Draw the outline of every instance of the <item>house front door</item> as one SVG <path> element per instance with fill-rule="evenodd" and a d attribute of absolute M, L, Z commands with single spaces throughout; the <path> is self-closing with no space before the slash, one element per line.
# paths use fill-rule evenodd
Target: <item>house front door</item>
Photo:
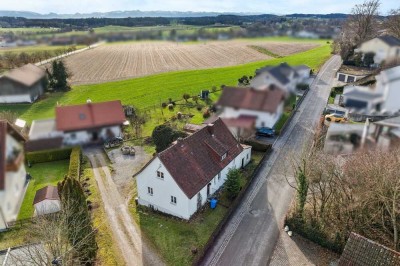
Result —
<path fill-rule="evenodd" d="M 242 158 L 242 161 L 241 168 L 244 168 L 244 158 Z"/>
<path fill-rule="evenodd" d="M 211 184 L 210 182 L 207 186 L 207 197 L 210 196 L 211 192 Z"/>

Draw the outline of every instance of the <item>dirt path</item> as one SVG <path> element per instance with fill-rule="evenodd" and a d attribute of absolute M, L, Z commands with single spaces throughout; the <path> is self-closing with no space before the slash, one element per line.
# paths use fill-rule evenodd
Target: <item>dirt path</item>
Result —
<path fill-rule="evenodd" d="M 97 149 L 92 149 L 85 151 L 91 161 L 94 173 L 100 192 L 105 209 L 114 238 L 116 240 L 122 255 L 127 265 L 164 265 L 164 264 L 157 254 L 150 249 L 143 241 L 140 230 L 133 220 L 129 212 L 128 207 L 122 196 L 120 194 L 113 180 L 102 151 Z"/>

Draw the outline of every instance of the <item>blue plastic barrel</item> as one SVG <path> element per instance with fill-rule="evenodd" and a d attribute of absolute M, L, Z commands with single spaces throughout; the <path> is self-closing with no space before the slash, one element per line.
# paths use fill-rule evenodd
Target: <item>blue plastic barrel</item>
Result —
<path fill-rule="evenodd" d="M 211 209 L 215 209 L 217 205 L 218 200 L 216 199 L 211 199 L 210 201 L 210 205 Z"/>

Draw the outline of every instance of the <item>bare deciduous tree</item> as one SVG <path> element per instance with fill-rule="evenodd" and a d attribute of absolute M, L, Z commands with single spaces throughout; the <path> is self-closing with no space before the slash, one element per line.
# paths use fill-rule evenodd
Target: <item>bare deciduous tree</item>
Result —
<path fill-rule="evenodd" d="M 385 22 L 384 25 L 390 35 L 400 38 L 400 8 L 396 9 L 394 9 L 389 12 L 389 14 L 388 18 Z"/>

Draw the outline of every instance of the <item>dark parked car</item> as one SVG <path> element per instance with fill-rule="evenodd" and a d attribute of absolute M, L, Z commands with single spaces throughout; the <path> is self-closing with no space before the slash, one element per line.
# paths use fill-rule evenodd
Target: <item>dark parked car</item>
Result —
<path fill-rule="evenodd" d="M 260 127 L 262 128 L 258 128 L 256 132 L 256 136 L 270 137 L 274 137 L 275 135 L 275 130 L 272 129 L 267 127 Z"/>

